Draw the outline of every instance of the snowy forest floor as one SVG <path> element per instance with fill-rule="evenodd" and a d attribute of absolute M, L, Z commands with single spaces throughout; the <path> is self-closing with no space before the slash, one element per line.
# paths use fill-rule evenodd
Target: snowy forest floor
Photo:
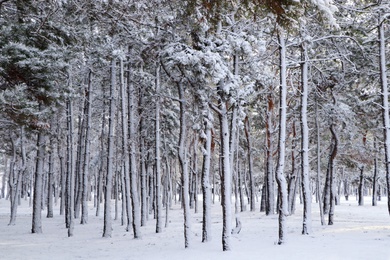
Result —
<path fill-rule="evenodd" d="M 277 215 L 267 216 L 261 212 L 240 212 L 242 227 L 241 233 L 231 236 L 232 250 L 228 252 L 222 252 L 221 236 L 222 228 L 222 216 L 219 204 L 213 205 L 212 228 L 212 241 L 207 243 L 201 243 L 202 213 L 191 213 L 192 221 L 192 244 L 190 249 L 184 249 L 183 225 L 183 215 L 180 205 L 174 205 L 169 212 L 169 225 L 159 234 L 155 234 L 155 221 L 150 218 L 146 227 L 142 227 L 142 239 L 134 240 L 131 232 L 125 232 L 120 220 L 113 221 L 113 237 L 108 239 L 102 238 L 103 211 L 98 218 L 92 205 L 90 208 L 88 225 L 80 225 L 78 219 L 75 220 L 75 236 L 68 239 L 63 216 L 59 216 L 59 208 L 55 207 L 55 216 L 51 219 L 46 218 L 46 212 L 42 211 L 43 234 L 31 234 L 31 209 L 26 201 L 22 201 L 22 205 L 18 209 L 17 221 L 15 226 L 8 226 L 9 216 L 9 201 L 0 199 L 0 259 L 153 259 L 185 260 L 200 259 L 204 260 L 233 259 L 237 260 L 252 259 L 354 259 L 390 259 L 390 217 L 387 210 L 387 202 L 385 198 L 378 202 L 378 206 L 372 208 L 369 196 L 365 198 L 365 206 L 358 206 L 355 198 L 351 197 L 349 201 L 342 200 L 341 205 L 336 206 L 334 226 L 321 226 L 320 222 L 318 204 L 313 203 L 312 207 L 313 221 L 313 231 L 311 235 L 305 236 L 301 235 L 302 217 L 302 206 L 297 201 L 297 208 L 295 214 L 288 217 L 287 224 L 288 230 L 286 244 L 282 245 L 276 245 L 278 230 Z"/>

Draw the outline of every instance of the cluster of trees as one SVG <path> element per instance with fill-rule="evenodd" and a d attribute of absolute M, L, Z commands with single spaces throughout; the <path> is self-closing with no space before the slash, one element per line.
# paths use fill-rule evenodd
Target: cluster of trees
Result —
<path fill-rule="evenodd" d="M 175 1 L 9 0 L 1 0 L 0 5 L 0 151 L 3 174 L 1 197 L 10 200 L 10 225 L 15 224 L 18 204 L 22 198 L 29 199 L 33 210 L 32 233 L 42 233 L 41 216 L 46 208 L 47 217 L 53 217 L 53 205 L 58 202 L 67 227 L 69 236 L 73 236 L 74 222 L 88 224 L 88 204 L 92 199 L 98 216 L 104 205 L 103 238 L 112 235 L 112 205 L 117 219 L 138 239 L 149 217 L 155 219 L 157 233 L 168 227 L 169 206 L 179 199 L 184 212 L 185 248 L 191 245 L 191 211 L 203 211 L 202 242 L 210 239 L 210 208 L 217 198 L 222 207 L 223 225 L 222 250 L 230 250 L 230 233 L 239 232 L 241 224 L 238 212 L 259 210 L 268 214 L 279 214 L 279 244 L 285 240 L 285 217 L 294 213 L 296 196 L 300 197 L 304 208 L 302 234 L 311 233 L 311 200 L 314 195 L 320 207 L 322 224 L 326 224 L 323 216 L 328 213 L 328 224 L 333 224 L 335 207 L 342 193 L 347 198 L 356 191 L 362 206 L 364 193 L 371 190 L 373 206 L 383 193 L 389 198 L 390 129 L 387 81 L 390 2 L 386 1 L 341 1 L 317 0 L 305 1 L 267 0 L 217 1 L 199 0 Z M 233 209 L 236 222 L 233 226 Z"/>

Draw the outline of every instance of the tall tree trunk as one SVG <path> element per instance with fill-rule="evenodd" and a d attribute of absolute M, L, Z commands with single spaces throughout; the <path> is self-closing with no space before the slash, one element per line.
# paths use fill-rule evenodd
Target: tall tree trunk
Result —
<path fill-rule="evenodd" d="M 373 184 L 372 184 L 373 189 L 372 194 L 372 206 L 377 206 L 377 179 L 378 167 L 377 150 L 377 141 L 375 136 L 374 138 L 374 161 L 373 178 Z"/>
<path fill-rule="evenodd" d="M 20 192 L 20 188 L 22 179 L 22 174 L 24 170 L 26 156 L 25 158 L 24 141 L 24 130 L 22 126 L 21 131 L 21 136 L 20 140 L 22 153 L 22 165 L 21 169 L 16 169 L 16 143 L 11 134 L 11 144 L 13 153 L 9 171 L 9 177 L 8 184 L 9 182 L 10 215 L 10 220 L 8 225 L 15 225 L 17 213 L 18 201 L 18 197 Z"/>
<path fill-rule="evenodd" d="M 184 228 L 185 248 L 189 247 L 191 243 L 191 225 L 190 221 L 189 188 L 189 182 L 188 163 L 186 147 L 186 137 L 187 139 L 186 130 L 186 115 L 185 117 L 186 109 L 186 103 L 184 94 L 184 90 L 181 82 L 177 83 L 180 103 L 180 131 L 178 147 L 179 147 L 178 155 L 180 164 L 181 172 L 182 197 L 182 203 L 184 211 Z"/>
<path fill-rule="evenodd" d="M 42 222 L 41 218 L 42 202 L 43 184 L 44 166 L 45 148 L 46 138 L 46 134 L 44 129 L 39 129 L 37 136 L 37 145 L 38 151 L 37 149 L 36 166 L 35 172 L 34 191 L 33 207 L 32 228 L 32 233 L 42 233 Z M 39 111 L 43 111 L 43 106 L 41 103 Z"/>
<path fill-rule="evenodd" d="M 332 136 L 332 140 L 333 144 L 328 164 L 328 168 L 330 183 L 329 187 L 330 193 L 330 201 L 329 210 L 328 221 L 328 225 L 333 225 L 334 221 L 334 215 L 335 201 L 336 191 L 334 166 L 335 162 L 335 158 L 337 154 L 338 144 L 338 138 L 334 128 L 336 124 L 332 123 L 330 127 L 330 129 Z"/>
<path fill-rule="evenodd" d="M 121 122 L 122 126 L 122 146 L 123 160 L 122 165 L 123 163 L 124 186 L 123 203 L 125 203 L 126 219 L 126 231 L 130 231 L 131 221 L 131 217 L 132 213 L 131 210 L 130 174 L 129 146 L 128 141 L 128 129 L 127 108 L 126 103 L 127 99 L 124 76 L 124 68 L 123 59 L 120 59 L 120 80 L 121 102 L 121 114 L 122 118 Z"/>
<path fill-rule="evenodd" d="M 53 213 L 54 185 L 54 145 L 53 138 L 55 137 L 50 137 L 50 142 L 49 147 L 50 145 L 49 154 L 49 166 L 48 177 L 47 202 L 47 218 L 53 218 Z"/>
<path fill-rule="evenodd" d="M 67 168 L 66 191 L 66 216 L 68 232 L 68 237 L 73 236 L 74 226 L 74 198 L 75 192 L 74 188 L 75 180 L 74 164 L 73 147 L 74 140 L 73 136 L 73 110 L 72 101 L 68 100 L 67 103 L 67 111 L 66 109 L 67 117 L 67 162 L 66 164 Z"/>
<path fill-rule="evenodd" d="M 156 233 L 162 233 L 162 205 L 161 182 L 161 155 L 160 148 L 161 144 L 160 121 L 160 111 L 161 101 L 160 94 L 161 96 L 160 83 L 160 64 L 158 63 L 156 64 L 155 79 L 156 96 L 155 111 L 155 181 L 155 198 L 156 206 L 155 210 L 156 222 Z"/>
<path fill-rule="evenodd" d="M 316 153 L 317 157 L 317 167 L 316 184 L 316 188 L 317 194 L 316 194 L 319 206 L 320 215 L 321 225 L 325 225 L 324 210 L 322 203 L 321 186 L 321 173 L 321 153 L 320 148 L 321 150 L 320 141 L 320 134 L 319 117 L 318 112 L 317 93 L 315 96 L 315 123 L 316 127 L 317 143 L 317 149 Z"/>
<path fill-rule="evenodd" d="M 220 166 L 221 164 L 221 201 L 223 217 L 222 245 L 223 251 L 229 251 L 231 248 L 230 240 L 231 236 L 231 179 L 230 151 L 229 146 L 230 140 L 229 131 L 228 112 L 225 94 L 223 89 L 220 85 L 218 88 L 219 101 L 218 108 L 218 113 L 220 125 L 220 140 L 221 156 L 220 154 L 221 161 Z"/>
<path fill-rule="evenodd" d="M 286 146 L 285 148 L 286 132 L 286 117 L 287 101 L 286 103 L 287 95 L 287 78 L 286 71 L 287 73 L 286 54 L 286 48 L 284 34 L 279 28 L 278 36 L 279 40 L 280 62 L 280 89 L 279 93 L 280 97 L 280 104 L 279 127 L 278 154 L 278 162 L 276 172 L 276 180 L 278 185 L 279 201 L 278 207 L 279 219 L 279 237 L 278 244 L 282 244 L 285 242 L 286 228 L 286 218 L 288 214 L 287 184 L 284 174 L 285 158 L 285 154 Z"/>
<path fill-rule="evenodd" d="M 148 218 L 148 206 L 147 179 L 147 172 L 146 165 L 147 153 L 145 147 L 145 140 L 146 132 L 144 124 L 145 120 L 143 114 L 142 116 L 143 111 L 144 101 L 144 93 L 141 87 L 139 90 L 138 108 L 139 107 L 138 111 L 139 121 L 139 138 L 140 168 L 140 186 L 141 208 L 141 226 L 145 226 Z"/>
<path fill-rule="evenodd" d="M 311 233 L 311 199 L 310 180 L 309 175 L 310 171 L 309 158 L 309 129 L 307 119 L 307 112 L 309 88 L 308 79 L 308 58 L 307 53 L 306 44 L 304 41 L 301 46 L 302 63 L 301 66 L 302 87 L 301 94 L 301 173 L 303 204 L 303 223 L 302 234 L 306 235 Z"/>
<path fill-rule="evenodd" d="M 380 75 L 381 84 L 382 92 L 382 111 L 384 135 L 385 162 L 386 174 L 386 179 L 388 203 L 388 211 L 390 215 L 390 120 L 389 116 L 388 85 L 386 67 L 386 46 L 384 28 L 384 24 L 386 19 L 381 17 L 379 21 L 378 29 L 379 39 Z"/>
<path fill-rule="evenodd" d="M 204 150 L 203 154 L 202 175 L 202 182 L 203 204 L 203 211 L 202 234 L 202 242 L 207 242 L 211 240 L 211 196 L 210 173 L 211 164 L 212 148 L 212 137 L 213 117 L 211 111 L 205 106 L 207 112 L 207 116 L 203 118 L 204 127 L 205 131 Z"/>
<path fill-rule="evenodd" d="M 82 198 L 81 203 L 82 207 L 81 224 L 88 224 L 88 201 L 89 183 L 90 149 L 90 132 L 91 128 L 92 106 L 92 72 L 93 71 L 89 70 L 88 75 L 88 88 L 85 94 L 85 111 L 84 115 L 85 121 L 85 137 L 84 142 L 85 140 L 84 148 L 85 146 L 84 153 L 83 167 L 82 184 L 83 184 L 82 189 Z"/>
<path fill-rule="evenodd" d="M 251 212 L 256 210 L 255 195 L 255 185 L 253 173 L 253 168 L 252 149 L 252 143 L 250 131 L 250 124 L 249 119 L 247 116 L 245 119 L 244 125 L 245 133 L 247 141 L 247 146 L 248 166 L 249 179 L 250 193 L 250 208 Z"/>
<path fill-rule="evenodd" d="M 85 100 L 84 102 L 84 109 L 80 106 L 79 122 L 78 127 L 78 142 L 76 158 L 75 177 L 75 201 L 74 216 L 76 219 L 80 217 L 80 213 L 82 197 L 83 193 L 83 164 L 85 152 L 85 137 L 86 139 L 85 130 L 85 125 L 86 121 L 85 119 L 86 109 L 87 105 Z"/>
<path fill-rule="evenodd" d="M 274 214 L 275 208 L 275 179 L 273 161 L 273 122 L 272 118 L 274 105 L 274 101 L 271 93 L 268 97 L 266 117 L 266 172 L 265 176 L 266 194 L 266 210 L 265 208 L 266 215 L 270 215 Z"/>
<path fill-rule="evenodd" d="M 103 237 L 111 237 L 112 233 L 112 226 L 111 205 L 112 183 L 113 179 L 114 161 L 114 156 L 115 128 L 116 100 L 116 62 L 115 58 L 112 58 L 111 65 L 111 74 L 110 97 L 109 106 L 108 139 L 108 147 L 107 164 L 106 185 L 105 189 L 104 214 L 104 218 Z"/>
<path fill-rule="evenodd" d="M 292 126 L 292 130 L 293 134 L 291 144 L 291 171 L 288 177 L 288 210 L 290 215 L 294 214 L 295 212 L 295 203 L 297 191 L 297 184 L 299 179 L 296 167 L 296 158 L 295 154 L 296 146 L 296 129 L 295 120 L 293 120 Z"/>
<path fill-rule="evenodd" d="M 136 128 L 135 130 L 136 119 L 135 115 L 136 109 L 134 100 L 136 95 L 136 93 L 131 76 L 131 64 L 129 64 L 128 71 L 128 78 L 127 82 L 128 92 L 128 103 L 129 125 L 129 129 L 130 151 L 130 187 L 131 199 L 132 203 L 133 231 L 134 238 L 141 238 L 141 230 L 140 232 L 141 220 L 140 205 L 138 195 L 138 189 L 137 178 L 138 174 L 137 171 L 136 150 L 137 146 L 136 141 Z"/>
<path fill-rule="evenodd" d="M 97 189 L 97 196 L 96 201 L 97 199 L 96 211 L 95 215 L 99 217 L 100 211 L 100 206 L 102 201 L 103 193 L 103 182 L 105 175 L 105 170 L 104 170 L 106 154 L 104 151 L 105 151 L 105 140 L 104 136 L 106 136 L 105 130 L 106 124 L 106 105 L 104 101 L 103 105 L 102 120 L 101 127 L 101 131 L 100 152 L 100 163 L 98 172 Z M 105 89 L 103 84 L 103 93 L 105 93 Z M 106 100 L 106 96 L 103 96 L 104 100 Z"/>

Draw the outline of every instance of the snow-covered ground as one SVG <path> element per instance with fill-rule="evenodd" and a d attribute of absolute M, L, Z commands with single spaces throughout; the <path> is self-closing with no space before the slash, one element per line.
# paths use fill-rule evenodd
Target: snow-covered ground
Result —
<path fill-rule="evenodd" d="M 120 219 L 113 222 L 113 237 L 109 239 L 102 238 L 103 217 L 95 217 L 93 207 L 90 207 L 89 221 L 88 225 L 80 225 L 78 219 L 75 228 L 75 236 L 68 239 L 63 216 L 59 216 L 59 210 L 56 206 L 54 219 L 45 218 L 47 212 L 42 211 L 43 223 L 43 234 L 31 234 L 31 211 L 27 201 L 23 201 L 18 210 L 17 222 L 15 226 L 7 226 L 9 219 L 9 201 L 0 199 L 0 259 L 147 259 L 189 260 L 194 259 L 210 260 L 227 259 L 241 260 L 248 259 L 328 259 L 373 259 L 377 260 L 390 259 L 390 217 L 388 213 L 385 199 L 380 200 L 377 207 L 372 207 L 368 196 L 365 201 L 365 206 L 358 206 L 354 197 L 336 207 L 335 216 L 335 222 L 333 226 L 320 226 L 318 204 L 313 203 L 313 231 L 311 235 L 301 236 L 301 206 L 298 202 L 296 213 L 287 219 L 288 232 L 286 244 L 277 246 L 277 215 L 267 216 L 259 212 L 246 212 L 240 213 L 242 228 L 240 233 L 232 236 L 232 250 L 228 252 L 222 252 L 221 235 L 222 226 L 221 211 L 219 205 L 213 205 L 212 228 L 213 237 L 211 242 L 201 243 L 201 229 L 202 213 L 192 214 L 192 229 L 193 233 L 191 249 L 184 249 L 183 226 L 183 215 L 179 205 L 175 205 L 169 213 L 170 223 L 160 234 L 155 234 L 155 221 L 150 219 L 146 227 L 142 227 L 142 239 L 134 240 L 131 232 L 125 232 L 124 227 L 120 225 Z"/>

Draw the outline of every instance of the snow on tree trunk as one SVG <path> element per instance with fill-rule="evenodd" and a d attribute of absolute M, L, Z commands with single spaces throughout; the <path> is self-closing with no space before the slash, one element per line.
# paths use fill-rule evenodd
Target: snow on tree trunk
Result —
<path fill-rule="evenodd" d="M 127 118 L 126 95 L 126 91 L 124 79 L 124 68 L 123 59 L 120 59 L 120 80 L 121 102 L 121 108 L 122 140 L 122 146 L 123 160 L 122 164 L 123 169 L 124 189 L 124 193 L 122 199 L 125 204 L 126 220 L 126 231 L 130 230 L 132 210 L 131 208 L 130 187 L 130 177 L 129 172 L 130 168 L 128 140 L 128 128 L 127 126 L 128 122 Z"/>
<path fill-rule="evenodd" d="M 44 165 L 46 134 L 44 133 L 45 129 L 39 129 L 37 140 L 37 148 L 36 167 L 35 171 L 34 190 L 33 206 L 32 227 L 32 233 L 42 233 L 42 222 L 41 217 L 42 201 L 43 185 Z M 40 104 L 39 110 L 43 112 L 43 106 L 44 105 Z"/>
<path fill-rule="evenodd" d="M 54 146 L 53 137 L 50 137 L 50 141 L 49 158 L 48 181 L 47 179 L 48 183 L 47 202 L 47 218 L 53 218 L 53 209 L 54 191 L 53 193 L 54 187 Z"/>
<path fill-rule="evenodd" d="M 286 218 L 288 214 L 287 182 L 284 175 L 285 159 L 285 154 L 286 146 L 285 148 L 286 136 L 286 119 L 287 101 L 286 103 L 287 95 L 287 78 L 286 71 L 287 73 L 286 54 L 286 47 L 285 42 L 284 33 L 280 28 L 278 34 L 280 57 L 280 92 L 279 90 L 280 99 L 279 129 L 278 152 L 278 162 L 276 172 L 276 180 L 278 185 L 279 201 L 278 205 L 279 223 L 279 235 L 278 244 L 282 244 L 285 242 L 286 228 Z"/>
<path fill-rule="evenodd" d="M 184 228 L 185 248 L 189 247 L 191 243 L 191 228 L 190 221 L 189 188 L 189 182 L 188 163 L 186 147 L 186 115 L 185 117 L 186 109 L 186 102 L 183 87 L 181 83 L 177 83 L 180 103 L 180 130 L 178 147 L 179 147 L 178 155 L 180 164 L 181 172 L 182 196 L 182 203 L 184 211 Z"/>
<path fill-rule="evenodd" d="M 330 195 L 328 219 L 328 225 L 333 225 L 334 221 L 334 213 L 335 205 L 336 189 L 334 167 L 335 162 L 335 158 L 337 154 L 338 144 L 338 138 L 334 128 L 336 124 L 332 123 L 330 127 L 330 129 L 332 136 L 332 140 L 333 144 L 329 158 L 328 166 L 329 178 L 330 181 L 329 186 Z"/>
<path fill-rule="evenodd" d="M 20 170 L 16 170 L 16 144 L 12 136 L 10 137 L 12 150 L 13 153 L 9 172 L 10 173 L 8 182 L 9 184 L 9 191 L 10 197 L 9 195 L 10 203 L 10 220 L 8 225 L 15 225 L 17 213 L 18 203 L 18 196 L 19 196 L 22 177 L 22 172 L 24 169 L 25 160 L 24 141 L 24 131 L 22 126 L 21 133 L 21 146 L 23 162 L 23 165 Z M 5 166 L 6 168 L 6 163 Z"/>
<path fill-rule="evenodd" d="M 148 216 L 148 209 L 147 205 L 148 200 L 147 191 L 147 176 L 146 161 L 147 153 L 145 147 L 145 122 L 143 114 L 142 116 L 143 111 L 144 101 L 144 93 L 141 88 L 139 91 L 138 107 L 139 127 L 139 148 L 140 160 L 139 164 L 140 172 L 140 192 L 141 206 L 140 204 L 141 210 L 141 226 L 145 226 Z"/>
<path fill-rule="evenodd" d="M 379 39 L 379 46 L 380 68 L 380 77 L 382 92 L 382 112 L 384 132 L 384 139 L 385 159 L 386 177 L 388 204 L 388 211 L 390 215 L 390 120 L 389 116 L 388 85 L 386 67 L 386 48 L 384 28 L 385 19 L 379 21 L 378 29 Z"/>
<path fill-rule="evenodd" d="M 265 209 L 266 215 L 270 215 L 274 214 L 275 208 L 275 177 L 274 173 L 273 152 L 273 122 L 272 117 L 274 105 L 274 101 L 271 93 L 268 97 L 266 117 L 266 170 L 265 179 L 266 185 L 265 183 L 266 191 L 266 205 Z"/>
<path fill-rule="evenodd" d="M 317 165 L 316 186 L 316 195 L 318 200 L 319 208 L 320 213 L 321 225 L 325 225 L 324 213 L 323 208 L 322 202 L 321 187 L 320 183 L 321 183 L 320 177 L 321 175 L 321 161 L 320 154 L 321 156 L 320 148 L 321 150 L 320 141 L 320 136 L 319 119 L 318 110 L 317 95 L 316 93 L 315 100 L 315 120 L 317 139 L 317 154 L 316 152 L 317 158 Z"/>
<path fill-rule="evenodd" d="M 309 174 L 310 170 L 309 159 L 309 129 L 307 119 L 308 93 L 309 93 L 308 74 L 308 59 L 307 54 L 306 43 L 302 43 L 301 48 L 302 61 L 301 68 L 302 85 L 301 96 L 301 159 L 302 193 L 304 206 L 303 211 L 303 223 L 302 234 L 311 234 L 311 201 L 310 178 Z"/>
<path fill-rule="evenodd" d="M 230 240 L 232 227 L 231 229 L 231 176 L 230 153 L 229 145 L 230 141 L 229 132 L 228 111 L 226 101 L 225 94 L 219 86 L 218 90 L 219 98 L 219 102 L 218 107 L 219 111 L 218 116 L 219 116 L 220 128 L 221 165 L 221 202 L 223 214 L 223 222 L 222 241 L 222 245 L 223 251 L 229 251 L 231 248 Z"/>
<path fill-rule="evenodd" d="M 255 183 L 253 173 L 253 168 L 252 147 L 252 140 L 250 130 L 250 124 L 249 119 L 247 116 L 245 119 L 244 125 L 245 133 L 247 141 L 247 146 L 248 166 L 249 181 L 250 191 L 250 208 L 251 212 L 256 210 L 255 197 Z"/>
<path fill-rule="evenodd" d="M 74 208 L 74 185 L 75 181 L 74 166 L 73 145 L 74 141 L 73 134 L 73 110 L 72 103 L 69 99 L 67 102 L 67 161 L 67 177 L 66 181 L 67 193 L 66 199 L 67 205 L 66 210 L 66 214 L 68 233 L 68 237 L 73 236 L 74 226 L 74 214 L 73 216 Z"/>
<path fill-rule="evenodd" d="M 98 172 L 97 189 L 97 202 L 96 211 L 95 215 L 98 216 L 100 215 L 100 206 L 102 202 L 103 192 L 103 181 L 105 177 L 104 173 L 105 161 L 105 138 L 102 138 L 107 135 L 105 130 L 106 124 L 106 105 L 107 104 L 103 103 L 102 120 L 101 126 L 101 130 L 100 132 L 102 137 L 100 143 L 100 158 L 101 158 Z M 105 86 L 103 84 L 102 88 L 104 94 L 105 92 Z M 106 97 L 103 93 L 103 97 L 106 101 Z"/>
<path fill-rule="evenodd" d="M 104 207 L 104 218 L 103 237 L 111 237 L 112 233 L 112 227 L 111 204 L 111 199 L 112 187 L 114 164 L 114 155 L 115 127 L 116 101 L 116 62 L 114 57 L 111 62 L 111 83 L 110 87 L 109 110 L 108 135 L 108 147 L 107 164 L 107 168 L 106 181 Z"/>
<path fill-rule="evenodd" d="M 90 148 L 90 140 L 92 109 L 92 72 L 93 71 L 89 70 L 88 75 L 88 88 L 85 94 L 86 102 L 85 121 L 86 119 L 85 126 L 85 149 L 84 153 L 82 183 L 83 184 L 82 191 L 82 198 L 81 202 L 82 206 L 81 224 L 88 224 L 88 201 L 89 182 Z"/>
<path fill-rule="evenodd" d="M 131 76 L 131 64 L 129 64 L 128 71 L 128 78 L 127 82 L 128 92 L 128 103 L 129 125 L 130 154 L 130 189 L 132 205 L 132 211 L 133 223 L 132 221 L 133 228 L 134 238 L 141 238 L 141 233 L 140 229 L 141 223 L 140 214 L 140 205 L 138 195 L 137 173 L 136 146 L 136 136 L 135 123 L 136 125 L 135 111 L 136 109 L 134 100 L 136 94 L 135 90 Z"/>
<path fill-rule="evenodd" d="M 156 223 L 156 233 L 161 233 L 163 224 L 162 223 L 162 205 L 161 182 L 161 155 L 160 148 L 161 144 L 160 122 L 160 112 L 161 100 L 160 96 L 161 92 L 160 87 L 160 65 L 161 64 L 157 63 L 155 73 L 155 89 L 156 93 L 155 110 L 155 177 L 154 181 L 155 187 L 155 195 L 154 193 L 156 205 L 155 209 Z"/>
<path fill-rule="evenodd" d="M 374 145 L 374 164 L 373 175 L 372 192 L 372 206 L 377 206 L 377 184 L 378 166 L 377 149 L 377 141 L 375 136 L 373 141 Z"/>
<path fill-rule="evenodd" d="M 203 204 L 203 212 L 202 235 L 202 242 L 207 242 L 211 240 L 211 197 L 210 174 L 211 160 L 212 152 L 211 148 L 212 142 L 212 130 L 213 118 L 210 110 L 207 108 L 207 117 L 204 118 L 204 122 L 205 136 L 203 156 L 202 175 L 202 182 Z"/>

